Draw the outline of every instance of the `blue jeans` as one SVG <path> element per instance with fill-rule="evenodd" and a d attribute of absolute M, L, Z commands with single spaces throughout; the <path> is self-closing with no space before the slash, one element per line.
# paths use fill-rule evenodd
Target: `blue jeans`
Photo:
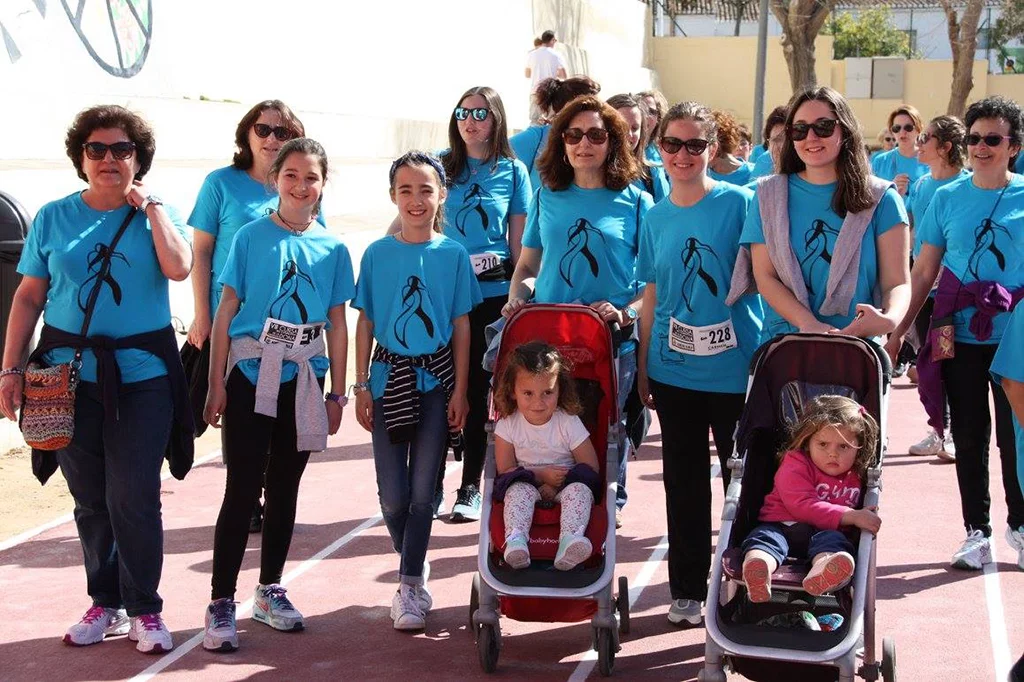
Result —
<path fill-rule="evenodd" d="M 780 566 L 788 557 L 812 559 L 819 554 L 826 553 L 847 552 L 854 555 L 853 543 L 839 530 L 818 530 L 809 524 L 799 523 L 791 525 L 775 522 L 761 524 L 754 529 L 742 543 L 743 554 L 755 549 L 764 551 L 773 556 Z"/>
<path fill-rule="evenodd" d="M 118 419 L 106 420 L 99 385 L 93 382 L 82 382 L 77 388 L 75 402 L 75 432 L 70 446 L 57 452 L 60 467 L 75 501 L 74 516 L 83 551 L 88 593 L 96 606 L 111 608 L 125 607 L 130 617 L 162 612 L 162 600 L 157 591 L 162 571 L 163 541 L 160 494 L 161 484 L 160 472 L 172 425 L 173 403 L 168 377 L 157 378 L 121 385 L 118 397 Z"/>
<path fill-rule="evenodd" d="M 618 392 L 617 401 L 620 414 L 619 426 L 620 432 L 618 443 L 618 475 L 616 499 L 616 507 L 621 510 L 626 504 L 628 496 L 626 490 L 626 475 L 628 454 L 631 447 L 627 426 L 625 410 L 625 404 L 634 381 L 637 370 L 637 347 L 635 342 L 627 342 L 623 347 L 619 356 L 618 379 Z"/>
<path fill-rule="evenodd" d="M 399 574 L 400 582 L 410 584 L 422 584 L 423 566 L 430 537 L 433 517 L 433 500 L 439 468 L 447 450 L 447 405 L 443 389 L 438 387 L 420 396 L 420 413 L 414 438 L 410 442 L 392 444 L 385 427 L 383 401 L 379 399 L 374 401 L 374 424 L 372 440 L 379 498 L 382 514 L 396 550 L 401 556 Z"/>

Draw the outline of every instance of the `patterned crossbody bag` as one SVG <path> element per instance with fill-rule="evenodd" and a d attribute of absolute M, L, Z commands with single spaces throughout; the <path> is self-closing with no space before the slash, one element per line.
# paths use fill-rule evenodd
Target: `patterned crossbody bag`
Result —
<path fill-rule="evenodd" d="M 20 417 L 20 426 L 24 440 L 32 448 L 49 451 L 62 449 L 70 444 L 74 431 L 75 407 L 75 394 L 80 378 L 83 349 L 75 348 L 74 358 L 70 362 L 48 367 L 36 362 L 30 363 L 24 372 L 24 392 Z M 136 213 L 136 208 L 131 208 L 101 260 L 94 284 L 87 299 L 80 336 L 86 336 L 102 285 L 109 275 L 112 256 L 119 241 Z"/>

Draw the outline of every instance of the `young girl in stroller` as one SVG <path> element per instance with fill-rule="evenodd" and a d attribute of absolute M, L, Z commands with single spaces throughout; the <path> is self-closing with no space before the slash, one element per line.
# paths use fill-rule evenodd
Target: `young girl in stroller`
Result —
<path fill-rule="evenodd" d="M 505 561 L 511 568 L 520 569 L 530 566 L 529 533 L 536 505 L 540 500 L 560 502 L 561 506 L 559 547 L 553 565 L 560 570 L 571 570 L 591 555 L 592 544 L 584 535 L 594 501 L 593 487 L 600 487 L 597 456 L 587 430 L 579 416 L 582 410 L 568 366 L 556 348 L 542 342 L 530 342 L 519 346 L 513 351 L 495 388 L 494 395 L 495 409 L 500 418 L 495 425 L 495 460 L 498 476 L 496 486 L 504 485 Z"/>
<path fill-rule="evenodd" d="M 854 574 L 854 545 L 841 529 L 853 527 L 873 533 L 879 530 L 881 521 L 874 508 L 858 509 L 866 471 L 873 462 L 879 435 L 878 423 L 860 404 L 846 397 L 827 395 L 811 400 L 793 429 L 789 447 L 782 453 L 772 491 L 765 499 L 758 518 L 761 523 L 748 536 L 741 547 L 744 554 L 742 573 L 750 601 L 760 603 L 771 599 L 771 574 L 789 557 L 810 559 L 811 568 L 803 582 L 803 590 L 814 596 L 830 593 L 845 585 Z"/>

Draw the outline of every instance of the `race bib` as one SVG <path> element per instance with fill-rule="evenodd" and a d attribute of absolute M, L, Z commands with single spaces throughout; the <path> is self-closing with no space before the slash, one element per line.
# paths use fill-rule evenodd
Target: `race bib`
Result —
<path fill-rule="evenodd" d="M 684 354 L 698 356 L 712 356 L 737 347 L 736 335 L 731 319 L 717 324 L 698 327 L 691 326 L 678 321 L 674 318 L 670 318 L 668 345 L 673 350 Z"/>
<path fill-rule="evenodd" d="M 324 323 L 310 324 L 294 324 L 272 318 L 267 318 L 259 340 L 264 345 L 282 344 L 290 348 L 296 345 L 303 346 L 313 342 L 322 334 Z"/>
<path fill-rule="evenodd" d="M 469 255 L 474 270 L 474 274 L 478 276 L 485 272 L 499 267 L 503 261 L 499 254 L 485 253 Z"/>

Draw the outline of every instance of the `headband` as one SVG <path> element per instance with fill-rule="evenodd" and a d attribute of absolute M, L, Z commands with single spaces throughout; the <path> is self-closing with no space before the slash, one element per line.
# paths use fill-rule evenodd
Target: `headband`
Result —
<path fill-rule="evenodd" d="M 393 187 L 397 170 L 401 167 L 407 165 L 428 165 L 432 167 L 438 175 L 441 187 L 447 186 L 446 174 L 442 163 L 435 157 L 429 154 L 414 151 L 406 153 L 394 161 L 391 166 L 389 173 L 389 184 Z"/>

